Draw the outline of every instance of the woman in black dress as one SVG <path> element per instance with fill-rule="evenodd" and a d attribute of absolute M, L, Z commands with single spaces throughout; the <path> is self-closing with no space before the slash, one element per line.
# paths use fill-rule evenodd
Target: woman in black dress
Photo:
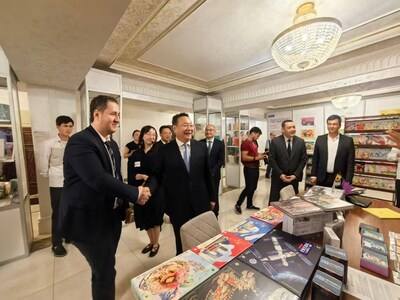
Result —
<path fill-rule="evenodd" d="M 134 205 L 134 212 L 136 227 L 147 232 L 150 242 L 142 251 L 142 253 L 146 253 L 150 252 L 149 256 L 152 257 L 157 254 L 160 246 L 159 243 L 159 237 L 163 220 L 164 211 L 163 200 L 163 188 L 159 188 L 153 192 L 151 197 L 145 205 Z M 155 144 L 157 137 L 157 132 L 154 127 L 148 125 L 143 127 L 141 130 L 139 140 L 140 148 L 133 153 L 129 162 L 131 166 L 133 182 L 129 183 L 135 186 L 141 186 L 152 173 L 155 167 L 156 157 L 158 148 Z"/>
<path fill-rule="evenodd" d="M 123 156 L 123 157 L 128 159 L 127 167 L 127 171 L 128 183 L 132 185 L 133 185 L 134 179 L 132 175 L 131 164 L 129 163 L 132 157 L 132 155 L 138 148 L 139 150 L 139 142 L 140 130 L 135 130 L 133 131 L 132 136 L 133 140 L 127 144 L 126 145 L 124 149 Z"/>

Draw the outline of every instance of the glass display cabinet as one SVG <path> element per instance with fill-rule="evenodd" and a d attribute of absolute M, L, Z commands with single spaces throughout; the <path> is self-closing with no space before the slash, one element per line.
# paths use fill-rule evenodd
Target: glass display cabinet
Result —
<path fill-rule="evenodd" d="M 243 167 L 241 163 L 240 151 L 240 147 L 243 140 L 247 139 L 247 134 L 249 130 L 249 123 L 250 119 L 248 115 L 243 114 L 238 111 L 236 112 L 230 112 L 225 113 L 225 127 L 226 135 L 225 133 L 226 159 L 226 185 L 232 187 L 244 187 Z"/>
<path fill-rule="evenodd" d="M 24 153 L 23 136 L 21 121 L 19 111 L 19 106 L 16 76 L 10 67 L 7 59 L 2 49 L 0 47 L 0 245 L 0 265 L 10 262 L 28 255 L 33 239 L 33 233 L 30 208 L 30 201 L 28 193 L 28 187 L 27 172 Z"/>
<path fill-rule="evenodd" d="M 195 132 L 194 137 L 197 141 L 205 138 L 205 128 L 207 124 L 212 124 L 216 126 L 216 138 L 222 141 L 222 120 L 221 116 L 222 106 L 222 100 L 212 98 L 207 96 L 207 97 L 195 100 L 194 101 L 194 118 Z"/>

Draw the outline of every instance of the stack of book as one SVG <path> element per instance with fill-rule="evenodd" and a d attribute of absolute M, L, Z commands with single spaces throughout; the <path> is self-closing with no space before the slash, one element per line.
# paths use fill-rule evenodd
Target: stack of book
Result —
<path fill-rule="evenodd" d="M 384 242 L 384 238 L 383 234 L 376 231 L 372 228 L 369 229 L 365 228 L 361 228 L 361 233 L 362 253 L 360 261 L 361 266 L 368 269 L 387 277 L 389 276 L 389 269 L 387 255 L 388 254 L 386 246 Z"/>
<path fill-rule="evenodd" d="M 348 202 L 344 201 L 344 191 L 339 189 L 335 189 L 327 187 L 317 186 L 312 186 L 301 198 L 312 203 L 317 206 L 322 208 L 325 211 L 330 211 L 347 210 L 351 209 L 355 206 Z"/>

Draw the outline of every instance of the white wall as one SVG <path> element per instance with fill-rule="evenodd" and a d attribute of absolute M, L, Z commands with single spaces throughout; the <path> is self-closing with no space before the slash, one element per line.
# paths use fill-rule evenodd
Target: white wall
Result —
<path fill-rule="evenodd" d="M 51 233 L 51 209 L 49 192 L 48 179 L 43 177 L 38 173 L 41 163 L 41 157 L 43 142 L 48 139 L 54 137 L 58 132 L 56 128 L 55 121 L 56 117 L 60 115 L 69 115 L 75 122 L 77 107 L 77 92 L 73 91 L 47 88 L 32 85 L 28 85 L 27 90 L 27 95 L 30 111 L 30 116 L 33 138 L 37 174 L 37 178 L 39 197 L 40 216 L 39 221 L 39 234 Z"/>

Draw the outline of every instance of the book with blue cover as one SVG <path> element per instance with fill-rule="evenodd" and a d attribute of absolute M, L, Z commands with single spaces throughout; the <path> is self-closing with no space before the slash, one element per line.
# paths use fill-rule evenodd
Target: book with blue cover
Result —
<path fill-rule="evenodd" d="M 300 298 L 285 288 L 254 269 L 241 261 L 237 259 L 234 259 L 222 269 L 186 295 L 181 299 L 186 300 L 241 300 L 245 299 L 248 300 L 277 300 L 297 300 Z"/>
<path fill-rule="evenodd" d="M 244 262 L 283 286 L 301 298 L 303 297 L 309 285 L 311 277 L 315 270 L 322 252 L 322 247 L 316 244 L 280 231 L 274 230 L 263 237 L 251 247 L 243 252 L 238 258 Z"/>
<path fill-rule="evenodd" d="M 152 269 L 137 276 L 131 280 L 131 287 L 137 299 L 151 299 L 158 300 L 179 299 L 212 275 L 218 271 L 218 269 L 201 257 L 189 250 L 157 266 Z"/>
<path fill-rule="evenodd" d="M 257 241 L 267 233 L 271 231 L 275 226 L 265 222 L 255 219 L 251 218 L 247 218 L 247 219 L 232 227 L 225 231 L 237 236 L 252 243 L 254 243 Z"/>

